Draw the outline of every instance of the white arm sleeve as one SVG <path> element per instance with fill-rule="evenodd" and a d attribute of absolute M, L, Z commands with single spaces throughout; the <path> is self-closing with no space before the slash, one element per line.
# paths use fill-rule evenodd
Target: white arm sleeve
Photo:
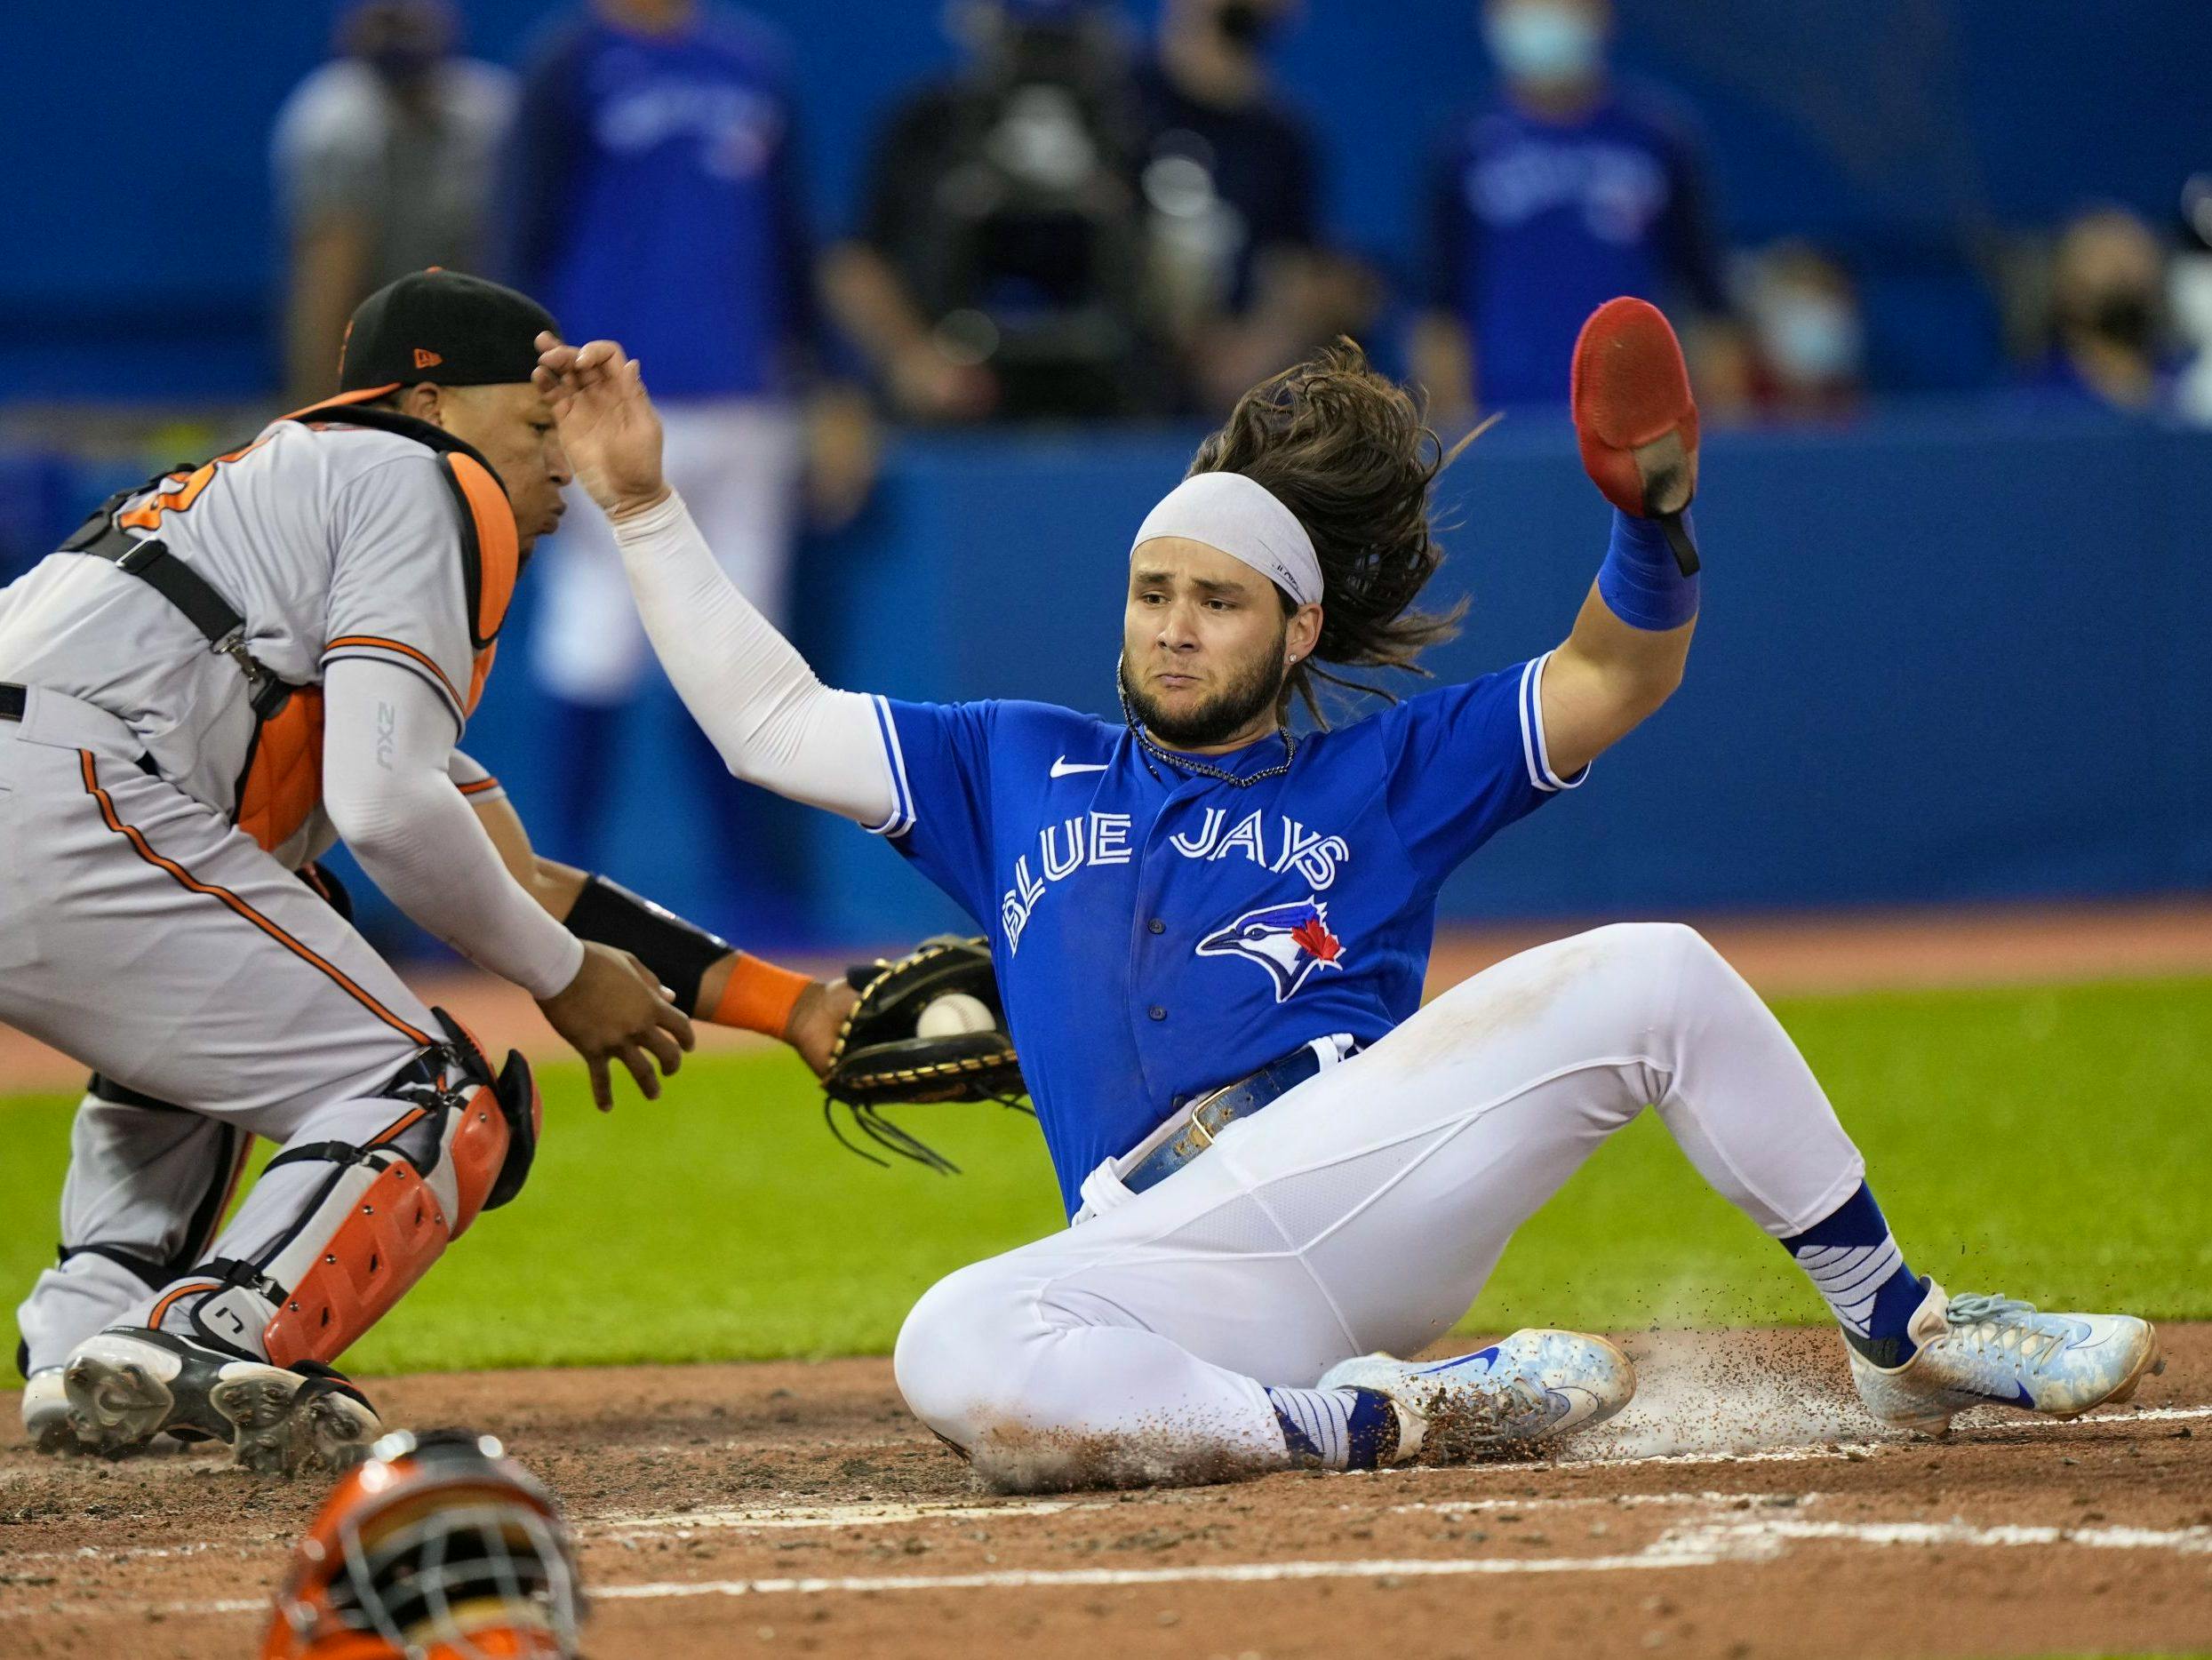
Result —
<path fill-rule="evenodd" d="M 580 968 L 584 946 L 513 880 L 468 803 L 448 774 L 456 722 L 444 699 L 427 678 L 379 658 L 334 660 L 325 671 L 324 802 L 332 822 L 372 882 L 411 918 L 475 962 L 545 999 L 566 988 Z"/>
<path fill-rule="evenodd" d="M 799 654 L 746 599 L 716 562 L 680 498 L 672 491 L 666 503 L 614 523 L 614 532 L 643 624 L 660 661 L 690 711 L 734 775 L 798 802 L 827 809 L 872 827 L 885 824 L 895 813 L 896 792 L 874 699 L 824 686 Z"/>

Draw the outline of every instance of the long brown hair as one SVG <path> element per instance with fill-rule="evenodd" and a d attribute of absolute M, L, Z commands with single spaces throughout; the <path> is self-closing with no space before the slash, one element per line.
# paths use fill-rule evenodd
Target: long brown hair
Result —
<path fill-rule="evenodd" d="M 1187 473 L 1234 472 L 1258 481 L 1292 510 L 1312 539 L 1324 580 L 1323 620 L 1315 651 L 1286 677 L 1280 712 L 1286 714 L 1294 692 L 1319 726 L 1329 724 L 1317 697 L 1315 681 L 1395 701 L 1389 690 L 1324 669 L 1321 663 L 1427 674 L 1417 661 L 1421 650 L 1456 634 L 1466 601 L 1439 613 L 1410 609 L 1444 557 L 1428 515 L 1432 483 L 1467 442 L 1446 451 L 1413 395 L 1374 370 L 1358 344 L 1342 337 L 1306 361 L 1252 388 L 1241 398 L 1224 425 L 1202 443 Z"/>

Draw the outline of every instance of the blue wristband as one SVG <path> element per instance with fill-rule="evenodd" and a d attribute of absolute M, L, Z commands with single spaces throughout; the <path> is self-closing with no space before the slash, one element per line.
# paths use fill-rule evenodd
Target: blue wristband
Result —
<path fill-rule="evenodd" d="M 1682 576 L 1659 521 L 1633 516 L 1616 509 L 1609 552 L 1596 579 L 1601 598 L 1617 619 L 1633 626 L 1649 631 L 1666 631 L 1680 627 L 1697 616 L 1699 607 L 1699 576 Z"/>

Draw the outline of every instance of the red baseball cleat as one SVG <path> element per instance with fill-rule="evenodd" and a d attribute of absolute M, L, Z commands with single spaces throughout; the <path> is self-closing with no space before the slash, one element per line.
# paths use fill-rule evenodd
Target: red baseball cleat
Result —
<path fill-rule="evenodd" d="M 1661 311 L 1643 300 L 1624 297 L 1607 301 L 1586 320 L 1576 344 L 1571 373 L 1571 409 L 1585 467 L 1605 498 L 1626 514 L 1659 520 L 1685 576 L 1699 569 L 1698 555 L 1681 516 L 1693 500 L 1697 482 L 1698 416 L 1677 336 Z"/>

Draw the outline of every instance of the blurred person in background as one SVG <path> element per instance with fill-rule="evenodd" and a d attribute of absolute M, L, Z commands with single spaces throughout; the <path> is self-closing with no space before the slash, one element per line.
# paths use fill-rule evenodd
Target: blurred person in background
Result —
<path fill-rule="evenodd" d="M 873 444 L 865 400 L 825 374 L 813 240 L 804 213 L 796 116 L 783 43 L 751 15 L 687 0 L 594 0 L 545 42 L 527 68 L 504 172 L 507 275 L 584 332 L 635 340 L 655 365 L 654 390 L 667 418 L 669 471 L 716 534 L 715 547 L 734 581 L 764 615 L 787 617 L 790 567 L 804 506 L 827 527 L 857 513 L 872 478 Z M 648 675 L 651 658 L 607 526 L 592 512 L 578 514 L 549 547 L 533 650 L 535 679 L 554 701 L 569 754 L 612 755 L 620 723 Z M 754 834 L 747 860 L 726 861 L 728 922 L 772 934 L 790 931 L 791 873 L 774 869 L 775 836 Z M 604 775 L 581 764 L 563 770 L 555 839 L 587 863 L 600 850 Z M 782 810 L 731 779 L 685 722 L 685 738 L 731 811 L 757 830 Z"/>
<path fill-rule="evenodd" d="M 1293 19 L 1297 0 L 1169 0 L 1154 55 L 1137 69 L 1137 84 L 1150 136 L 1142 184 L 1152 220 L 1150 255 L 1155 296 L 1182 355 L 1192 401 L 1207 413 L 1225 413 L 1247 387 L 1287 366 L 1338 333 L 1357 331 L 1370 309 L 1360 272 L 1322 245 L 1320 148 L 1306 118 L 1281 97 L 1269 75 L 1266 51 Z"/>
<path fill-rule="evenodd" d="M 2212 427 L 2212 172 L 2192 176 L 2184 187 L 2181 202 L 2182 246 L 2171 261 L 2168 296 L 2176 328 L 2191 360 L 2176 382 L 2176 412 L 2193 425 Z"/>
<path fill-rule="evenodd" d="M 896 108 L 873 145 L 858 231 L 832 258 L 829 291 L 841 324 L 871 360 L 891 408 L 909 419 L 933 421 L 1156 414 L 1174 406 L 1173 383 L 1146 292 L 1146 219 L 1138 184 L 1145 141 L 1144 113 L 1115 18 L 1098 0 L 968 0 L 952 14 L 969 60 L 954 76 L 918 88 Z"/>
<path fill-rule="evenodd" d="M 2061 232 L 2052 263 L 2048 351 L 2024 379 L 2024 390 L 2032 397 L 2103 406 L 2125 412 L 2148 413 L 2172 407 L 2180 364 L 2162 336 L 2167 252 L 2151 227 L 2128 208 L 2106 204 L 2088 209 L 2072 219 Z"/>
<path fill-rule="evenodd" d="M 1609 0 L 1485 0 L 1481 34 L 1502 81 L 1502 99 L 1455 132 L 1436 162 L 1430 189 L 1427 309 L 1415 323 L 1410 359 L 1441 421 L 1463 422 L 1477 407 L 1566 402 L 1566 369 L 1581 322 L 1609 298 L 1634 295 L 1669 309 L 1683 331 L 1708 413 L 1734 402 L 1741 383 L 1740 346 L 1725 321 L 1729 310 L 1709 213 L 1705 166 L 1688 132 L 1672 116 L 1613 84 L 1607 60 L 1612 21 Z"/>
<path fill-rule="evenodd" d="M 271 145 L 275 183 L 286 236 L 285 355 L 287 392 L 295 404 L 320 399 L 333 388 L 346 319 L 370 292 L 409 272 L 437 265 L 475 271 L 483 265 L 489 198 L 497 153 L 514 108 L 513 77 L 503 68 L 458 55 L 457 16 L 445 0 L 363 0 L 344 12 L 336 34 L 337 58 L 311 73 L 290 95 L 277 116 Z"/>
<path fill-rule="evenodd" d="M 1793 240 L 1773 244 L 1751 263 L 1744 307 L 1751 339 L 1746 371 L 1749 404 L 1761 419 L 1785 421 L 1819 421 L 1848 418 L 1857 411 L 1865 398 L 1865 337 L 1857 284 L 1839 259 L 1811 243 Z"/>

